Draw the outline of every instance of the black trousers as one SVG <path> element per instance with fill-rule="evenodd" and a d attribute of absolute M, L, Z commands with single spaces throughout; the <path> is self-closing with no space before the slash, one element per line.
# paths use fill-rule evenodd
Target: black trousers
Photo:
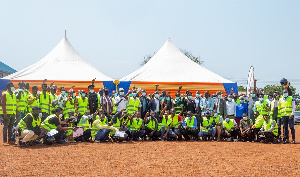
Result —
<path fill-rule="evenodd" d="M 197 138 L 198 132 L 196 129 L 190 130 L 192 129 L 182 129 L 181 132 L 182 135 L 184 136 L 185 140 L 189 140 L 190 139 L 189 135 L 190 135 L 194 138 Z"/>

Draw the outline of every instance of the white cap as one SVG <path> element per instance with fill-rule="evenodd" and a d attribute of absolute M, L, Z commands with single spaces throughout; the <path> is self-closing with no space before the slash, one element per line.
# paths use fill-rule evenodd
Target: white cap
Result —
<path fill-rule="evenodd" d="M 124 91 L 124 89 L 123 88 L 119 88 L 119 91 Z"/>

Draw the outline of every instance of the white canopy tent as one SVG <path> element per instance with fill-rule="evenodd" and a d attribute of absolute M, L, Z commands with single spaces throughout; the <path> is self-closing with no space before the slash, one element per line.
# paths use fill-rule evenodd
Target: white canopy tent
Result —
<path fill-rule="evenodd" d="M 95 78 L 99 81 L 109 81 L 113 79 L 105 75 L 100 72 L 79 55 L 79 54 L 71 45 L 66 37 L 64 37 L 51 52 L 42 59 L 36 63 L 22 70 L 8 76 L 3 79 L 18 80 L 42 80 L 46 79 L 50 80 L 69 81 L 90 81 Z"/>
<path fill-rule="evenodd" d="M 167 82 L 194 82 L 217 83 L 233 83 L 233 82 L 222 77 L 199 65 L 191 60 L 184 54 L 174 45 L 170 39 L 168 39 L 158 52 L 143 66 L 137 70 L 126 76 L 120 80 L 127 81 L 144 81 Z"/>

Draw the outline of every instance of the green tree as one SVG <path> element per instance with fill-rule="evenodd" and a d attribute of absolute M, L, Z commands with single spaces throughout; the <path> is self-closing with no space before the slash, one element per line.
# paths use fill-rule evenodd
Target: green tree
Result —
<path fill-rule="evenodd" d="M 202 60 L 200 56 L 194 56 L 191 52 L 184 49 L 180 49 L 182 53 L 183 53 L 189 58 L 196 63 L 200 65 L 203 65 L 204 61 Z M 140 66 L 142 66 L 148 62 L 156 53 L 154 52 L 153 54 L 149 54 L 144 57 L 140 63 Z"/>
<path fill-rule="evenodd" d="M 238 92 L 246 92 L 248 90 L 246 88 L 242 86 L 238 86 Z"/>

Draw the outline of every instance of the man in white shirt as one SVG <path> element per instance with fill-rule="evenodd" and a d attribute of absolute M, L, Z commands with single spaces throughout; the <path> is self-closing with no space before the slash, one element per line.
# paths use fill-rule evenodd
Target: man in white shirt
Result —
<path fill-rule="evenodd" d="M 231 95 L 228 96 L 228 101 L 226 103 L 226 107 L 228 118 L 233 119 L 235 120 L 236 110 L 236 104 L 233 100 L 233 96 Z"/>
<path fill-rule="evenodd" d="M 119 88 L 119 94 L 115 99 L 115 106 L 117 107 L 116 110 L 116 114 L 113 116 L 112 120 L 113 124 L 116 123 L 117 118 L 121 118 L 122 112 L 122 111 L 126 110 L 128 102 L 128 97 L 129 91 L 125 96 L 124 94 L 124 90 L 123 88 Z"/>

